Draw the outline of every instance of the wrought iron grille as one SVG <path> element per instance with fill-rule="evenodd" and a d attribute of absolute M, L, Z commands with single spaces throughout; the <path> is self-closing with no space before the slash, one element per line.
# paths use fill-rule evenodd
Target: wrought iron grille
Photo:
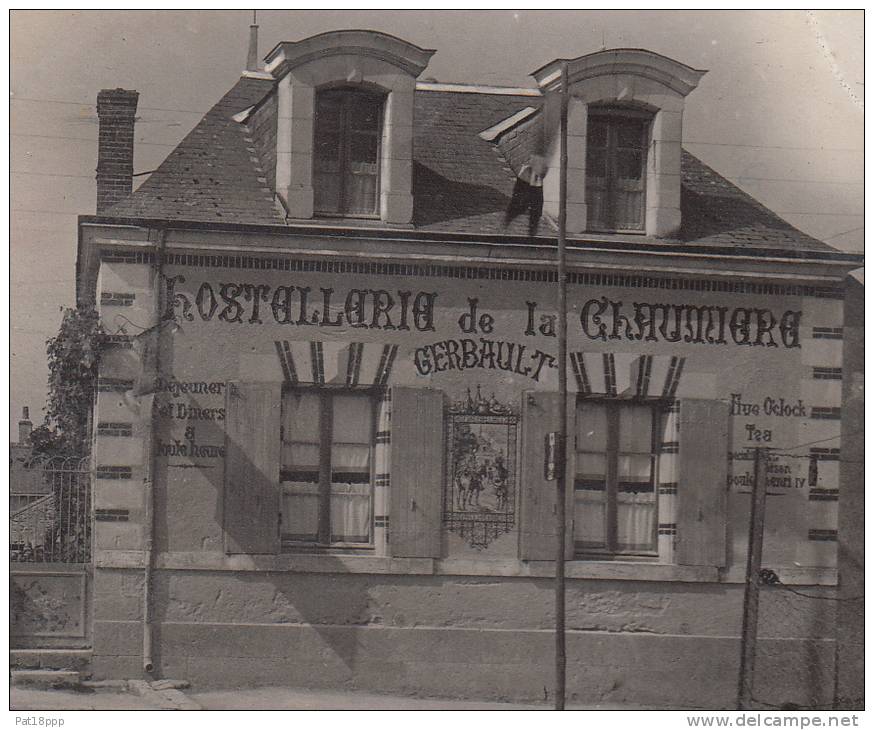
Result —
<path fill-rule="evenodd" d="M 13 475 L 10 481 L 10 560 L 14 562 L 35 563 L 88 563 L 91 558 L 91 483 L 88 457 L 66 457 L 38 458 Z"/>

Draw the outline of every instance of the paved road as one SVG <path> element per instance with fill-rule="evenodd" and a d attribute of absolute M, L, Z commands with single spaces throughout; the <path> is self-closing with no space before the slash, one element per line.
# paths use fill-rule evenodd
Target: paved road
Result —
<path fill-rule="evenodd" d="M 537 706 L 489 702 L 405 698 L 354 692 L 311 691 L 271 687 L 241 690 L 219 690 L 199 692 L 187 691 L 187 695 L 205 709 L 296 710 L 332 709 L 341 710 L 353 709 L 362 710 L 530 710 L 545 709 Z"/>
<path fill-rule="evenodd" d="M 141 698 L 130 692 L 116 692 L 104 690 L 87 692 L 55 689 L 36 689 L 11 686 L 10 691 L 10 709 L 14 711 L 23 710 L 46 711 L 73 710 L 153 710 L 158 708 Z"/>
<path fill-rule="evenodd" d="M 420 699 L 354 692 L 337 692 L 295 689 L 283 687 L 263 687 L 265 688 L 197 691 L 191 689 L 183 691 L 185 695 L 206 710 L 469 710 L 548 710 L 552 707 L 545 704 L 533 705 L 441 699 Z M 132 692 L 119 692 L 102 689 L 90 692 L 50 689 L 36 689 L 12 686 L 10 690 L 10 710 L 153 710 L 161 708 Z M 621 709 L 653 709 L 625 705 L 577 706 L 569 705 L 568 709 L 602 710 Z"/>

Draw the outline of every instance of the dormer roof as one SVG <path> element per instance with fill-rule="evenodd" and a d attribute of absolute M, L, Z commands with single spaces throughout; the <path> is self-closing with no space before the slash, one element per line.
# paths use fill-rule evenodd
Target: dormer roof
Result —
<path fill-rule="evenodd" d="M 568 80 L 570 85 L 601 76 L 623 74 L 645 78 L 658 82 L 685 96 L 697 87 L 699 81 L 708 71 L 699 70 L 663 55 L 645 49 L 631 48 L 616 49 L 602 50 L 572 59 L 556 59 L 541 67 L 532 73 L 540 88 L 545 91 L 555 90 L 559 86 L 562 64 L 568 63 Z"/>
<path fill-rule="evenodd" d="M 430 49 L 424 49 L 392 35 L 372 30 L 338 30 L 318 34 L 299 41 L 288 41 L 277 44 L 265 57 L 266 70 L 276 78 L 280 78 L 296 67 L 317 59 L 323 59 L 341 55 L 352 55 L 378 58 L 405 71 L 414 77 L 418 77 L 425 68 L 435 51 Z"/>

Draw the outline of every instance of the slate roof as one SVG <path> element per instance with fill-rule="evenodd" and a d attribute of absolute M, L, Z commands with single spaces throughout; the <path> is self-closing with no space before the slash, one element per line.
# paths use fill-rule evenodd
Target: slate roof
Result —
<path fill-rule="evenodd" d="M 242 77 L 239 82 L 214 106 L 150 176 L 132 195 L 106 211 L 105 216 L 195 221 L 200 222 L 262 224 L 284 224 L 284 216 L 277 210 L 271 185 L 273 176 L 266 172 L 250 129 L 231 117 L 261 102 L 273 88 L 274 81 Z"/>
<path fill-rule="evenodd" d="M 131 196 L 107 211 L 104 217 L 157 219 L 192 222 L 282 225 L 314 221 L 287 221 L 272 191 L 275 169 L 275 99 L 272 80 L 243 77 L 204 117 L 150 177 Z M 533 121 L 524 121 L 495 144 L 478 137 L 479 133 L 528 107 L 540 107 L 539 97 L 478 92 L 417 90 L 415 100 L 414 157 L 414 229 L 423 231 L 513 235 L 526 235 L 527 225 L 522 216 L 505 228 L 503 218 L 512 191 L 515 167 L 532 142 L 524 127 L 533 127 Z M 836 249 L 802 233 L 685 150 L 682 157 L 682 228 L 675 240 L 635 236 L 635 240 L 654 244 L 765 248 L 792 251 L 832 251 Z M 350 227 L 389 227 L 385 224 L 342 219 L 318 221 Z M 545 219 L 538 233 L 554 237 L 555 230 Z M 255 106 L 243 123 L 231 118 Z"/>

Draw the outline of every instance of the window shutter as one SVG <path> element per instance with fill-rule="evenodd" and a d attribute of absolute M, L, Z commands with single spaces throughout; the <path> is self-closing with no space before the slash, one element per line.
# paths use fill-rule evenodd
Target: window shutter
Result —
<path fill-rule="evenodd" d="M 395 557 L 441 557 L 442 492 L 444 427 L 443 418 L 443 393 L 438 390 L 395 386 L 392 390 L 391 437 L 392 441 L 390 486 L 391 502 L 389 537 L 390 554 Z"/>
<path fill-rule="evenodd" d="M 678 564 L 693 565 L 726 566 L 727 477 L 729 444 L 729 412 L 727 403 L 714 400 L 683 399 L 680 403 L 677 508 L 677 536 L 676 555 Z"/>
<path fill-rule="evenodd" d="M 279 483 L 281 383 L 248 383 L 230 382 L 227 387 L 226 400 L 226 416 L 224 514 L 225 549 L 227 553 L 263 554 L 279 552 L 280 487 Z"/>
<path fill-rule="evenodd" d="M 527 391 L 523 394 L 522 417 L 522 465 L 520 483 L 520 536 L 519 555 L 521 560 L 555 560 L 557 535 L 556 514 L 557 481 L 545 481 L 544 469 L 545 449 L 545 439 L 548 433 L 557 429 L 560 399 L 558 393 L 550 392 Z M 566 471 L 566 557 L 573 557 L 573 523 L 574 455 L 574 424 L 575 396 L 569 393 L 568 404 L 568 416 L 569 420 Z"/>

